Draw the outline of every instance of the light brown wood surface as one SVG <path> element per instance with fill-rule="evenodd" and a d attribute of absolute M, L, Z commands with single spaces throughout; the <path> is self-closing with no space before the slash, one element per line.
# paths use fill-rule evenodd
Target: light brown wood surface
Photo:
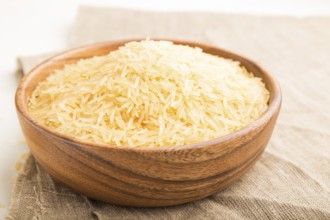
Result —
<path fill-rule="evenodd" d="M 181 41 L 174 41 L 175 43 L 201 47 L 205 52 L 240 61 L 246 68 L 257 76 L 262 77 L 271 95 L 268 109 L 259 119 L 243 129 L 220 138 L 189 145 L 155 149 L 136 149 L 86 143 L 64 135 L 50 129 L 33 120 L 29 114 L 27 107 L 28 100 L 36 85 L 47 77 L 55 69 L 63 67 L 66 63 L 73 63 L 80 59 L 98 55 L 104 55 L 127 42 L 126 40 L 92 45 L 68 51 L 55 56 L 36 67 L 22 79 L 17 90 L 15 99 L 18 117 L 24 134 L 32 153 L 38 162 L 51 176 L 75 190 L 89 197 L 118 204 L 131 206 L 148 207 L 176 205 L 206 197 L 222 190 L 235 182 L 253 166 L 264 150 L 271 136 L 281 106 L 281 93 L 278 85 L 270 75 L 254 63 L 243 57 L 215 47 L 203 44 Z"/>

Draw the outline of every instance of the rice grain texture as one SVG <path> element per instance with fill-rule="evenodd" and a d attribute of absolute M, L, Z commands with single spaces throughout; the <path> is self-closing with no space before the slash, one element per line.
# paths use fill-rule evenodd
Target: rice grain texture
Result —
<path fill-rule="evenodd" d="M 237 62 L 205 53 L 200 49 L 182 45 L 176 45 L 168 41 L 160 41 L 146 40 L 138 42 L 130 42 L 116 50 L 104 56 L 99 56 L 81 60 L 74 64 L 67 65 L 62 69 L 57 70 L 37 86 L 29 101 L 29 110 L 36 121 L 59 132 L 80 140 L 116 146 L 149 148 L 154 147 L 184 145 L 217 138 L 236 131 L 246 126 L 257 119 L 268 108 L 269 93 L 261 79 L 254 76 Z"/>

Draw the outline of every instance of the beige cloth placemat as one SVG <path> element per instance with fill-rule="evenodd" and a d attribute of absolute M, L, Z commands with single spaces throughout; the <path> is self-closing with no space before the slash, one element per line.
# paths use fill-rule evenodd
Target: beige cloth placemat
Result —
<path fill-rule="evenodd" d="M 330 95 L 330 21 L 330 17 L 309 18 L 263 17 L 209 13 L 182 13 L 178 12 L 162 13 L 103 8 L 84 7 L 79 10 L 77 19 L 70 37 L 70 46 L 122 38 L 143 37 L 162 37 L 186 39 L 211 43 L 240 53 L 255 60 L 277 77 L 283 90 L 283 107 L 272 138 L 265 152 L 255 166 L 247 174 L 231 187 L 217 194 L 202 200 L 179 206 L 160 208 L 137 208 L 117 206 L 89 199 L 70 190 L 54 180 L 37 164 L 31 155 L 28 159 L 23 170 L 18 177 L 14 190 L 11 208 L 7 219 L 212 219 L 330 219 Z M 20 59 L 22 69 L 26 70 L 34 65 L 33 60 Z"/>

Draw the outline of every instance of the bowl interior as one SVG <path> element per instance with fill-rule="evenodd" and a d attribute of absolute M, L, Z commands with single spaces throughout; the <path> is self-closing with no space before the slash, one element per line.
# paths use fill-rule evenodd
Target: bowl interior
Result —
<path fill-rule="evenodd" d="M 72 138 L 47 128 L 31 118 L 28 111 L 28 104 L 30 96 L 40 81 L 45 80 L 56 69 L 61 69 L 67 64 L 74 63 L 81 59 L 97 56 L 105 55 L 132 40 L 121 40 L 112 42 L 96 44 L 82 47 L 64 52 L 49 59 L 37 66 L 26 75 L 21 81 L 17 90 L 15 99 L 17 108 L 24 117 L 35 125 L 48 132 L 56 135 L 68 140 L 73 140 Z M 253 73 L 256 76 L 262 78 L 270 94 L 269 106 L 265 113 L 257 120 L 246 127 L 236 132 L 216 139 L 218 142 L 220 138 L 224 140 L 240 135 L 239 134 L 248 132 L 249 128 L 256 127 L 269 119 L 278 109 L 281 103 L 281 95 L 279 87 L 277 83 L 268 73 L 253 62 L 241 56 L 225 50 L 216 47 L 194 42 L 171 40 L 176 44 L 188 45 L 194 47 L 198 47 L 202 48 L 204 52 L 230 59 L 239 61 L 248 71 Z M 196 147 L 195 143 L 190 145 L 180 146 L 173 146 L 176 148 L 185 147 Z M 99 144 L 91 144 L 100 147 L 108 147 L 110 146 Z M 169 149 L 168 147 L 166 148 L 158 148 L 161 149 Z M 138 41 L 143 39 L 133 39 Z M 74 140 L 76 142 L 81 142 L 78 140 Z"/>

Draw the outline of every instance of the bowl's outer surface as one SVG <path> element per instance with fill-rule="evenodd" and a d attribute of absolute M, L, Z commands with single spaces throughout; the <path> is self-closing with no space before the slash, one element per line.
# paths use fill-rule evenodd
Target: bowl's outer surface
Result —
<path fill-rule="evenodd" d="M 203 44 L 180 41 L 173 41 L 177 43 L 200 47 L 206 52 L 240 61 L 247 69 L 263 79 L 271 95 L 268 110 L 256 121 L 242 130 L 217 139 L 190 145 L 158 149 L 132 149 L 120 147 L 112 147 L 82 142 L 58 133 L 47 128 L 32 119 L 29 115 L 27 108 L 28 99 L 37 84 L 48 76 L 55 69 L 63 67 L 66 63 L 73 63 L 80 59 L 98 55 L 104 55 L 122 45 L 128 41 L 117 41 L 108 43 L 98 44 L 84 47 L 65 52 L 46 61 L 35 68 L 21 81 L 16 94 L 16 105 L 18 117 L 25 137 L 34 157 L 49 174 L 73 189 L 89 197 L 122 205 L 145 207 L 177 205 L 212 195 L 227 187 L 237 180 L 253 166 L 264 150 L 271 136 L 281 106 L 281 94 L 277 83 L 263 70 L 251 61 L 227 51 Z"/>

